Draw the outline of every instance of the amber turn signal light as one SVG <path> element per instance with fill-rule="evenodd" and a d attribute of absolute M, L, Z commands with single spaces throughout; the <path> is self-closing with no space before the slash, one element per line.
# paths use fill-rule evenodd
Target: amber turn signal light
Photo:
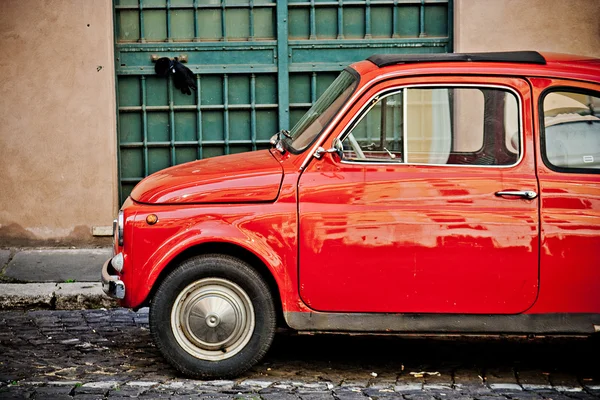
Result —
<path fill-rule="evenodd" d="M 149 214 L 146 218 L 146 222 L 150 225 L 153 225 L 157 223 L 158 222 L 158 218 L 157 215 L 153 214 Z"/>

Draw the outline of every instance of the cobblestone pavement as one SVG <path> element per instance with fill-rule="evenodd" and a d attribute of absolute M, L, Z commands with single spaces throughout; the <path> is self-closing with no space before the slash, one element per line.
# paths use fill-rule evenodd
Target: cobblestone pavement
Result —
<path fill-rule="evenodd" d="M 271 350 L 261 363 L 237 380 L 198 381 L 181 377 L 164 361 L 150 340 L 147 309 L 137 313 L 123 309 L 108 310 L 62 311 L 0 311 L 0 398 L 89 399 L 136 397 L 144 398 L 269 399 L 341 399 L 465 400 L 469 399 L 488 400 L 591 400 L 600 398 L 600 372 L 598 340 L 583 339 L 471 338 L 435 339 L 419 337 L 402 337 L 278 334 Z"/>

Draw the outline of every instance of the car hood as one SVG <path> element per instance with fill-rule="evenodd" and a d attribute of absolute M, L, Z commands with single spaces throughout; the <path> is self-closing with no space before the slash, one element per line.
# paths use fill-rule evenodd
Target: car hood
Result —
<path fill-rule="evenodd" d="M 258 151 L 210 158 L 179 165 L 162 170 L 147 177 L 136 186 L 131 193 L 131 198 L 139 203 L 158 204 L 221 203 L 261 202 L 273 201 L 277 198 L 283 177 L 283 170 L 279 163 L 268 150 Z"/>

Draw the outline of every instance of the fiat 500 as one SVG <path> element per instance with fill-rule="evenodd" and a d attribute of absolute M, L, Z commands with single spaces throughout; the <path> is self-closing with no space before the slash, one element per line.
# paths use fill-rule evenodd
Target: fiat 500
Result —
<path fill-rule="evenodd" d="M 360 333 L 591 334 L 600 328 L 600 59 L 533 52 L 495 53 L 419 55 L 376 55 L 347 67 L 290 131 L 281 131 L 271 139 L 272 149 L 205 159 L 168 168 L 150 176 L 137 185 L 121 208 L 114 226 L 114 256 L 104 264 L 102 275 L 104 291 L 132 309 L 149 306 L 151 335 L 165 358 L 184 374 L 197 377 L 225 377 L 239 374 L 258 362 L 268 350 L 277 326 L 299 331 Z"/>

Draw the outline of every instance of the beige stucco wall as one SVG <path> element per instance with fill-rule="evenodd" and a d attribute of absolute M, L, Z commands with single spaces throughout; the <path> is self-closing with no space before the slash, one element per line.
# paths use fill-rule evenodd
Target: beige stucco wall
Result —
<path fill-rule="evenodd" d="M 0 246 L 17 243 L 93 243 L 90 227 L 110 225 L 117 207 L 115 92 L 114 79 L 112 5 L 111 0 L 1 0 L 0 5 L 0 139 Z"/>
<path fill-rule="evenodd" d="M 455 27 L 454 48 L 455 52 L 521 50 L 533 50 L 576 54 L 600 57 L 600 0 L 455 0 Z"/>

